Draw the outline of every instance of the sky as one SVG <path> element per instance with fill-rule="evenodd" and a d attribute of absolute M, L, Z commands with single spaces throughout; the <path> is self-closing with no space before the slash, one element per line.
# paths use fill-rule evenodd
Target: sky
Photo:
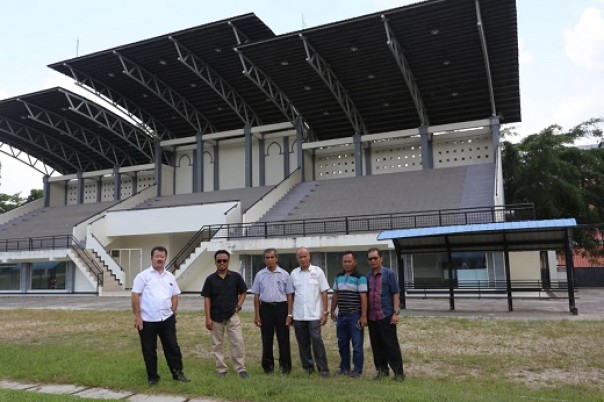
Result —
<path fill-rule="evenodd" d="M 45 66 L 49 64 L 231 17 L 253 12 L 278 35 L 284 33 L 351 18 L 413 3 L 417 0 L 306 0 L 302 2 L 279 0 L 229 0 L 218 2 L 198 0 L 114 0 L 92 1 L 58 0 L 0 0 L 0 100 L 57 86 L 73 89 L 73 81 Z M 593 117 L 604 117 L 604 0 L 516 0 L 518 12 L 518 26 L 522 123 L 513 125 L 521 136 L 533 134 L 554 123 L 568 129 Z M 31 189 L 42 189 L 42 175 L 28 166 L 0 152 L 0 193 L 28 195 Z M 8 150 L 4 144 L 0 150 Z"/>

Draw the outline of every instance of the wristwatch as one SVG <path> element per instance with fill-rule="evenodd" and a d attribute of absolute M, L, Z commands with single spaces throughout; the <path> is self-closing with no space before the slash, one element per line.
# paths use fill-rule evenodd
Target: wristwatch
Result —
<path fill-rule="evenodd" d="M 236 309 L 238 310 L 236 311 L 240 311 L 242 308 L 242 306 L 241 305 L 237 305 Z"/>

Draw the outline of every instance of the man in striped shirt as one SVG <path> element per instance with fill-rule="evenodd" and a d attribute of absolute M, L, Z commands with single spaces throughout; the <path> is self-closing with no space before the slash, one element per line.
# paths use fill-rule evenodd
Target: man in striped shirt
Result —
<path fill-rule="evenodd" d="M 336 330 L 339 352 L 341 359 L 339 374 L 344 375 L 349 375 L 354 378 L 358 377 L 362 374 L 364 359 L 363 347 L 364 335 L 364 328 L 367 324 L 367 278 L 359 273 L 356 267 L 357 260 L 352 251 L 345 251 L 342 255 L 343 272 L 339 273 L 334 280 L 331 307 L 331 314 L 332 320 L 336 321 Z M 351 365 L 350 342 L 353 350 L 352 359 L 353 367 L 351 372 Z"/>

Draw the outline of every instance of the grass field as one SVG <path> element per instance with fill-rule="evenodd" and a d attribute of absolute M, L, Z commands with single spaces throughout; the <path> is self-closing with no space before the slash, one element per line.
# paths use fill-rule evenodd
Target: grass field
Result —
<path fill-rule="evenodd" d="M 184 355 L 185 373 L 193 382 L 185 384 L 172 381 L 164 360 L 160 354 L 160 384 L 152 389 L 148 388 L 138 337 L 133 327 L 132 314 L 126 311 L 4 310 L 0 332 L 0 379 L 29 382 L 75 384 L 146 393 L 199 396 L 220 400 L 255 401 L 494 401 L 604 401 L 604 321 L 569 321 L 473 319 L 402 317 L 398 328 L 407 377 L 404 383 L 372 380 L 374 373 L 368 335 L 365 340 L 365 373 L 359 380 L 335 376 L 326 379 L 302 374 L 296 344 L 292 331 L 292 355 L 294 366 L 291 376 L 264 375 L 260 367 L 260 335 L 249 313 L 242 313 L 247 353 L 247 366 L 252 378 L 241 380 L 232 371 L 224 378 L 216 378 L 210 350 L 210 336 L 199 313 L 185 312 L 179 314 L 177 327 L 180 344 Z M 330 321 L 323 330 L 331 372 L 336 373 L 339 361 L 334 325 Z M 69 400 L 43 396 L 22 391 L 0 390 L 0 400 L 46 401 Z"/>

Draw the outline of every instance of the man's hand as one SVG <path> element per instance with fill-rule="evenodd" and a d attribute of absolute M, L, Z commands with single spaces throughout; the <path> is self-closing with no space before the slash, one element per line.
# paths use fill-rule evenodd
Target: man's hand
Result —
<path fill-rule="evenodd" d="M 143 328 L 143 321 L 141 317 L 142 316 L 135 316 L 134 327 L 138 330 L 142 330 Z"/>
<path fill-rule="evenodd" d="M 212 320 L 208 317 L 206 317 L 205 322 L 206 327 L 210 332 L 213 328 L 213 324 Z"/>

